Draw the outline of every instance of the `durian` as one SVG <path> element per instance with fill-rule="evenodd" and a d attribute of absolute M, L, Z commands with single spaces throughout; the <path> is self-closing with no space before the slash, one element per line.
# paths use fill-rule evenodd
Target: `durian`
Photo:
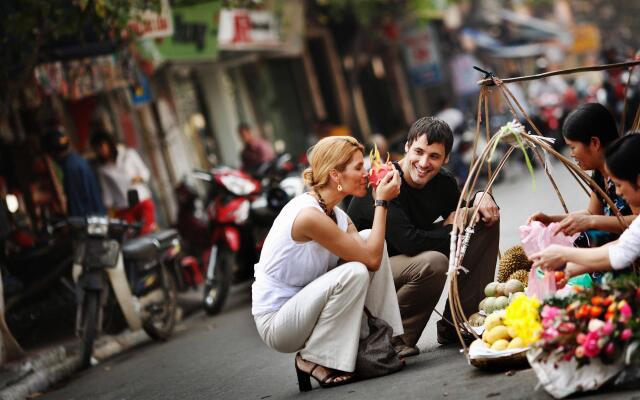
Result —
<path fill-rule="evenodd" d="M 497 278 L 498 282 L 506 282 L 513 273 L 519 270 L 524 270 L 529 271 L 531 267 L 532 263 L 526 255 L 522 247 L 518 245 L 506 250 L 500 260 Z"/>
<path fill-rule="evenodd" d="M 515 279 L 523 283 L 525 287 L 528 286 L 528 280 L 529 272 L 525 270 L 518 270 L 510 275 L 508 279 L 511 280 L 511 279 Z"/>

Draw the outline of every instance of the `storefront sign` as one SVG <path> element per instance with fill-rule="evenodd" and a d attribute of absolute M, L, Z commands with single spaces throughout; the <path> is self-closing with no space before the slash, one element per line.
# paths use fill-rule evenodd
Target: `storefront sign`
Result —
<path fill-rule="evenodd" d="M 273 50 L 299 54 L 302 49 L 302 38 L 304 19 L 304 10 L 301 2 L 284 2 L 280 13 L 276 14 L 273 10 L 221 9 L 219 18 L 218 45 L 220 50 L 235 51 L 256 51 Z"/>
<path fill-rule="evenodd" d="M 218 37 L 219 48 L 227 50 L 258 49 L 272 48 L 280 44 L 278 22 L 272 12 L 268 11 L 256 11 L 241 9 L 223 9 L 220 13 Z"/>
<path fill-rule="evenodd" d="M 133 67 L 129 62 L 129 57 L 110 55 L 91 57 L 64 62 L 54 62 L 40 65 L 36 67 L 35 72 L 36 81 L 45 95 L 57 94 L 65 98 L 75 100 L 94 95 L 104 91 L 108 91 L 118 88 L 126 87 L 135 80 L 132 75 Z"/>
<path fill-rule="evenodd" d="M 217 49 L 216 34 L 217 26 L 216 22 L 221 2 L 215 1 L 208 2 L 184 7 L 176 7 L 172 9 L 174 31 L 173 35 L 164 39 L 159 43 L 149 42 L 155 44 L 159 53 L 163 60 L 215 60 L 217 57 Z"/>
<path fill-rule="evenodd" d="M 438 84 L 442 82 L 441 59 L 432 28 L 428 26 L 427 28 L 412 29 L 403 35 L 403 51 L 409 74 L 413 83 L 419 86 L 426 86 Z"/>
<path fill-rule="evenodd" d="M 174 33 L 173 24 L 170 5 L 168 0 L 160 0 L 160 10 L 148 10 L 132 12 L 133 14 L 132 19 L 128 24 L 128 28 L 134 32 L 135 32 L 139 39 L 147 39 L 160 38 L 170 36 Z"/>

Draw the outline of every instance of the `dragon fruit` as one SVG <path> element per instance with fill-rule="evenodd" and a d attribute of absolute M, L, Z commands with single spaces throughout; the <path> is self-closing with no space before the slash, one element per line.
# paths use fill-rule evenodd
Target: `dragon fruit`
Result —
<path fill-rule="evenodd" d="M 381 157 L 376 145 L 374 143 L 374 150 L 371 151 L 369 156 L 371 167 L 369 171 L 369 185 L 375 190 L 380 182 L 388 172 L 393 170 L 393 165 L 389 160 L 389 156 L 387 153 L 387 159 L 385 163 L 381 163 Z"/>

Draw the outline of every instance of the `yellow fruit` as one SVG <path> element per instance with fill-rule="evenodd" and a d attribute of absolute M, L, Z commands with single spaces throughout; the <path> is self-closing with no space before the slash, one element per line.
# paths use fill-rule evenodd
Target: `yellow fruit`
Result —
<path fill-rule="evenodd" d="M 486 330 L 490 330 L 493 328 L 502 324 L 502 315 L 500 314 L 494 313 L 486 317 L 483 326 L 484 326 Z"/>
<path fill-rule="evenodd" d="M 495 343 L 497 340 L 504 339 L 510 339 L 507 328 L 508 327 L 501 325 L 497 326 L 496 326 L 490 330 L 487 336 L 487 340 L 486 341 L 491 344 Z"/>
<path fill-rule="evenodd" d="M 507 349 L 509 343 L 507 340 L 503 339 L 499 339 L 492 344 L 491 349 L 494 350 L 499 351 Z"/>
<path fill-rule="evenodd" d="M 518 337 L 516 337 L 510 341 L 507 347 L 509 349 L 525 348 L 526 347 L 522 339 Z"/>
<path fill-rule="evenodd" d="M 517 333 L 514 327 L 508 327 L 508 333 L 511 338 L 515 338 L 517 337 Z"/>
<path fill-rule="evenodd" d="M 482 335 L 482 340 L 485 342 L 487 342 L 487 338 L 489 333 L 489 331 L 485 329 L 485 330 Z"/>
<path fill-rule="evenodd" d="M 475 341 L 471 343 L 470 348 L 470 349 L 481 348 L 488 348 L 488 346 L 484 341 L 480 339 L 476 339 Z"/>

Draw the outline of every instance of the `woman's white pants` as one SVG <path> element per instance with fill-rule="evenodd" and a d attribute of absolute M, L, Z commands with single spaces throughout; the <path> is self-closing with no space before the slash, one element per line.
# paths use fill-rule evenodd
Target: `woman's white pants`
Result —
<path fill-rule="evenodd" d="M 349 262 L 334 268 L 310 283 L 291 298 L 277 311 L 255 316 L 256 325 L 260 336 L 269 347 L 277 351 L 289 353 L 299 351 L 304 359 L 326 367 L 348 372 L 354 372 L 356 357 L 363 319 L 363 309 L 365 305 L 373 315 L 386 321 L 393 329 L 394 337 L 403 333 L 402 323 L 385 244 L 383 257 L 380 268 L 375 272 L 369 272 L 364 264 L 357 262 Z M 360 232 L 362 237 L 367 237 L 370 230 Z"/>

